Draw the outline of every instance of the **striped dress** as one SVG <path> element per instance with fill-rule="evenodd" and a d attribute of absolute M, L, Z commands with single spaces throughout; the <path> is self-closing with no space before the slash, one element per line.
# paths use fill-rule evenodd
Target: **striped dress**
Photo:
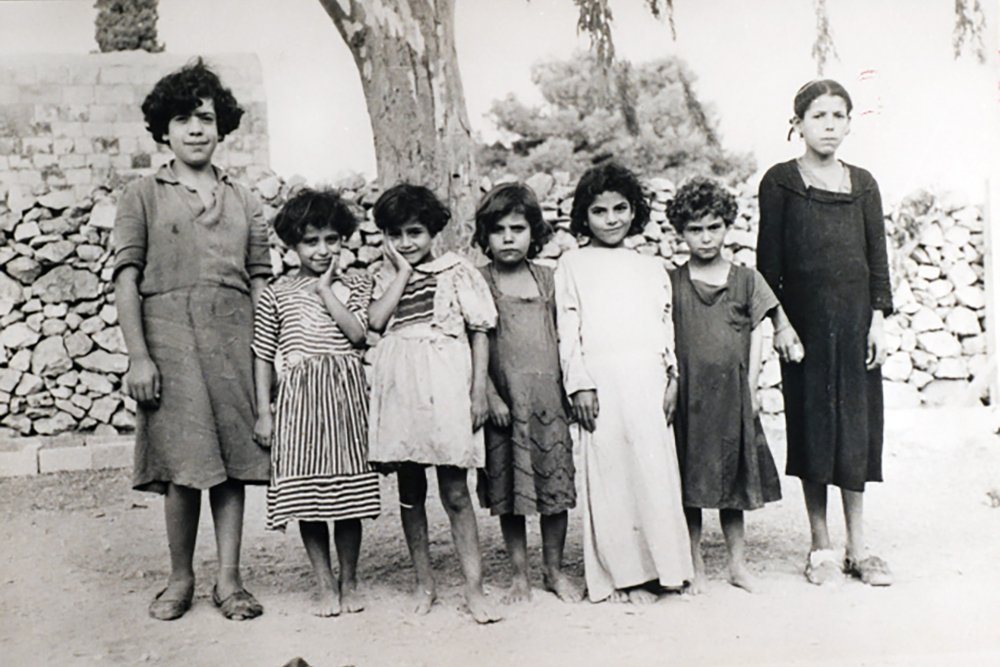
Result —
<path fill-rule="evenodd" d="M 376 517 L 380 510 L 378 475 L 368 465 L 367 429 L 368 400 L 362 357 L 333 320 L 314 289 L 317 278 L 296 276 L 278 279 L 264 290 L 258 303 L 254 323 L 253 351 L 258 358 L 280 366 L 271 455 L 271 477 L 267 495 L 267 528 L 282 529 L 289 520 L 324 521 Z M 367 277 L 351 275 L 333 290 L 362 323 L 366 323 L 372 283 Z"/>

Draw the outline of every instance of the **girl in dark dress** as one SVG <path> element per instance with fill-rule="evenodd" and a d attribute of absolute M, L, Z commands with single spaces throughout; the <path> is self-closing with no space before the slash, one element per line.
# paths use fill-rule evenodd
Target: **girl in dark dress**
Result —
<path fill-rule="evenodd" d="M 800 158 L 775 165 L 764 175 L 759 188 L 760 224 L 757 252 L 758 267 L 779 298 L 805 347 L 803 364 L 781 364 L 788 444 L 787 473 L 801 478 L 813 538 L 805 575 L 811 583 L 822 584 L 839 579 L 840 571 L 830 541 L 826 518 L 827 484 L 840 486 L 848 534 L 842 571 L 872 585 L 890 585 L 892 575 L 883 559 L 866 555 L 863 534 L 863 494 L 866 482 L 882 480 L 883 401 L 880 367 L 887 355 L 882 321 L 892 308 L 882 207 L 877 183 L 868 171 L 839 161 L 835 152 L 849 131 L 852 102 L 846 90 L 834 80 L 817 80 L 804 85 L 795 96 L 791 131 L 802 137 L 806 150 Z"/>
<path fill-rule="evenodd" d="M 671 272 L 679 384 L 678 403 L 674 429 L 682 485 L 683 503 L 690 537 L 695 576 L 688 591 L 700 594 L 705 586 L 705 568 L 701 553 L 702 509 L 718 509 L 726 542 L 730 583 L 751 592 L 755 586 L 745 565 L 743 511 L 756 509 L 781 497 L 779 477 L 759 420 L 755 389 L 761 364 L 762 333 L 759 324 L 770 314 L 779 328 L 787 325 L 777 299 L 763 277 L 752 268 L 732 264 L 721 253 L 728 227 L 734 222 L 737 212 L 736 198 L 711 179 L 695 178 L 681 187 L 667 209 L 669 220 L 690 248 L 690 261 Z"/>
<path fill-rule="evenodd" d="M 489 383 L 487 390 L 490 418 L 485 427 L 486 465 L 480 474 L 479 493 L 483 506 L 499 517 L 506 547 L 514 572 L 507 602 L 521 602 L 531 598 L 526 541 L 526 515 L 540 515 L 545 587 L 565 602 L 579 602 L 584 593 L 563 571 L 563 555 L 568 523 L 568 510 L 576 506 L 575 473 L 567 402 L 563 391 L 555 324 L 555 295 L 552 269 L 530 261 L 553 232 L 544 220 L 536 196 L 528 186 L 516 182 L 499 185 L 484 196 L 477 209 L 475 241 L 492 262 L 480 268 L 491 290 L 498 312 L 498 324 L 490 333 Z"/>

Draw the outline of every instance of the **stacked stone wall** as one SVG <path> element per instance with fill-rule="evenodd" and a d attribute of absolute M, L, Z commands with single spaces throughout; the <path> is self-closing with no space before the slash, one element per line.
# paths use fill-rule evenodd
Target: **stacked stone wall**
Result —
<path fill-rule="evenodd" d="M 127 357 L 119 327 L 111 282 L 112 230 L 119 187 L 102 187 L 79 199 L 66 190 L 37 195 L 0 193 L 0 274 L 0 439 L 23 436 L 55 436 L 61 433 L 87 433 L 99 438 L 134 429 L 136 405 L 121 392 Z M 885 325 L 891 354 L 884 370 L 888 407 L 912 407 L 958 401 L 976 402 L 969 382 L 985 365 L 983 239 L 983 223 L 979 208 L 954 198 L 920 192 L 887 210 L 896 312 Z M 369 215 L 379 191 L 359 177 L 337 183 L 345 198 L 352 202 L 362 223 L 357 233 L 346 241 L 340 264 L 348 271 L 376 271 L 380 265 L 382 236 Z M 655 178 L 647 180 L 652 213 L 644 232 L 626 241 L 640 253 L 660 256 L 675 266 L 687 259 L 687 250 L 666 221 L 665 209 L 675 189 L 670 180 Z M 537 174 L 528 181 L 538 194 L 545 216 L 558 230 L 541 254 L 541 261 L 553 262 L 561 253 L 578 245 L 568 230 L 573 188 L 568 173 Z M 736 262 L 753 265 L 757 210 L 755 194 L 746 190 L 737 193 L 741 211 L 727 238 L 727 252 Z M 300 178 L 284 180 L 261 169 L 250 169 L 256 176 L 250 185 L 263 202 L 269 221 L 292 191 L 304 183 Z M 768 354 L 759 380 L 763 411 L 773 414 L 782 411 L 779 367 L 767 342 Z M 271 263 L 276 274 L 294 270 L 296 257 L 272 236 Z M 480 187 L 485 192 L 492 184 L 485 180 Z"/>
<path fill-rule="evenodd" d="M 102 54 L 72 55 L 6 55 L 0 63 L 0 182 L 20 197 L 37 196 L 53 190 L 70 190 L 77 199 L 88 196 L 96 186 L 115 183 L 121 178 L 161 164 L 170 158 L 169 150 L 155 143 L 145 128 L 139 105 L 161 76 L 188 63 L 190 56 L 136 52 Z M 215 162 L 241 176 L 250 165 L 269 166 L 266 104 L 259 60 L 253 55 L 214 55 L 206 58 L 247 111 L 239 131 L 221 143 Z"/>

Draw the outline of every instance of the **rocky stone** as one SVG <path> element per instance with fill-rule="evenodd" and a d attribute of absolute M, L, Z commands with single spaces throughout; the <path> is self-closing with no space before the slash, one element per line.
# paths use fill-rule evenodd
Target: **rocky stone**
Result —
<path fill-rule="evenodd" d="M 42 323 L 44 320 L 44 315 L 40 312 L 32 314 L 25 318 L 24 323 L 34 331 L 36 332 L 40 332 Z"/>
<path fill-rule="evenodd" d="M 62 262 L 74 252 L 75 248 L 74 244 L 68 241 L 63 240 L 59 240 L 54 242 L 46 244 L 37 251 L 35 257 L 38 259 L 50 264 L 58 264 Z"/>
<path fill-rule="evenodd" d="M 940 359 L 933 373 L 934 377 L 940 379 L 967 379 L 969 375 L 969 369 L 965 358 L 961 357 L 950 357 Z"/>
<path fill-rule="evenodd" d="M 884 379 L 895 382 L 906 382 L 913 371 L 913 366 L 911 358 L 909 354 L 905 352 L 896 352 L 888 356 L 882 367 L 882 374 Z"/>
<path fill-rule="evenodd" d="M 97 399 L 93 403 L 87 414 L 92 418 L 101 423 L 108 424 L 121 403 L 119 398 L 109 396 Z"/>
<path fill-rule="evenodd" d="M 75 197 L 72 189 L 64 189 L 60 190 L 53 190 L 37 198 L 37 203 L 46 208 L 53 210 L 63 210 L 72 207 L 75 202 Z"/>
<path fill-rule="evenodd" d="M 921 307 L 913 316 L 911 320 L 911 329 L 917 333 L 940 330 L 944 329 L 944 323 L 940 317 L 932 310 L 926 307 Z"/>
<path fill-rule="evenodd" d="M 23 373 L 18 383 L 13 392 L 17 396 L 27 396 L 36 393 L 44 388 L 43 380 L 39 377 L 30 373 Z"/>
<path fill-rule="evenodd" d="M 70 415 L 74 420 L 74 426 L 76 421 L 81 419 L 86 416 L 86 412 L 68 400 L 58 399 L 55 402 L 55 407 L 61 412 Z"/>
<path fill-rule="evenodd" d="M 927 384 L 920 392 L 924 405 L 936 407 L 943 406 L 958 406 L 968 402 L 969 384 L 962 380 L 936 379 Z"/>
<path fill-rule="evenodd" d="M 941 301 L 943 298 L 952 293 L 954 288 L 952 282 L 945 279 L 939 279 L 931 282 L 928 287 L 928 290 L 933 298 L 937 301 Z"/>
<path fill-rule="evenodd" d="M 112 304 L 108 304 L 101 308 L 98 315 L 106 324 L 111 325 L 117 324 L 118 320 L 117 310 L 116 306 Z"/>
<path fill-rule="evenodd" d="M 48 304 L 43 306 L 42 311 L 43 315 L 47 318 L 61 318 L 66 316 L 68 312 L 68 307 L 64 304 Z"/>
<path fill-rule="evenodd" d="M 86 262 L 94 262 L 100 259 L 104 251 L 100 246 L 88 244 L 82 244 L 75 247 L 75 254 L 82 260 Z"/>
<path fill-rule="evenodd" d="M 47 319 L 42 322 L 41 333 L 45 337 L 59 335 L 65 332 L 68 328 L 67 324 L 63 320 L 57 319 Z"/>
<path fill-rule="evenodd" d="M 83 368 L 90 371 L 108 373 L 116 373 L 121 374 L 126 372 L 128 367 L 128 357 L 123 354 L 115 354 L 107 352 L 103 350 L 98 350 L 77 359 L 77 363 Z"/>
<path fill-rule="evenodd" d="M 23 243 L 28 241 L 41 233 L 41 232 L 37 223 L 32 221 L 25 221 L 16 226 L 13 233 L 13 238 L 16 242 Z"/>
<path fill-rule="evenodd" d="M 6 273 L 23 284 L 30 285 L 41 275 L 42 269 L 41 265 L 33 259 L 26 256 L 21 255 L 7 263 L 5 269 Z"/>
<path fill-rule="evenodd" d="M 123 354 L 127 354 L 127 351 L 121 330 L 117 327 L 109 327 L 95 333 L 91 338 L 99 347 L 108 352 Z"/>
<path fill-rule="evenodd" d="M 89 224 L 98 229 L 113 229 L 117 208 L 116 204 L 107 198 L 103 198 L 96 201 L 91 210 L 89 220 Z"/>
<path fill-rule="evenodd" d="M 922 349 L 917 349 L 910 352 L 910 356 L 915 369 L 932 373 L 937 364 L 938 360 L 936 356 Z"/>
<path fill-rule="evenodd" d="M 79 328 L 81 332 L 92 336 L 106 328 L 104 321 L 98 316 L 92 316 L 82 321 Z"/>
<path fill-rule="evenodd" d="M 66 265 L 62 265 L 54 268 L 36 281 L 33 287 L 33 292 L 46 303 L 71 302 L 83 299 L 94 299 L 100 295 L 101 289 L 99 277 L 88 271 L 78 270 Z"/>
<path fill-rule="evenodd" d="M 61 336 L 53 336 L 44 339 L 35 346 L 32 354 L 31 373 L 44 377 L 56 377 L 72 369 L 73 363 L 65 347 Z"/>
<path fill-rule="evenodd" d="M 89 353 L 95 344 L 90 337 L 81 331 L 77 331 L 65 336 L 65 342 L 66 348 L 69 354 L 72 358 L 76 358 L 81 357 Z"/>
<path fill-rule="evenodd" d="M 921 389 L 934 379 L 931 374 L 921 370 L 914 369 L 909 378 L 907 383 L 918 389 Z"/>
<path fill-rule="evenodd" d="M 958 302 L 964 306 L 977 310 L 982 309 L 985 305 L 985 295 L 984 291 L 981 287 L 974 285 L 969 285 L 956 288 L 955 293 Z"/>
<path fill-rule="evenodd" d="M 73 394 L 70 398 L 70 400 L 74 405 L 88 411 L 92 407 L 94 400 L 88 396 L 80 394 Z"/>
<path fill-rule="evenodd" d="M 945 331 L 932 331 L 932 332 L 920 333 L 917 337 L 919 347 L 938 358 L 959 356 L 961 353 L 961 345 L 954 335 Z"/>
<path fill-rule="evenodd" d="M 10 427 L 26 436 L 31 433 L 32 427 L 32 420 L 24 414 L 10 414 L 3 419 L 1 423 L 5 426 Z"/>
<path fill-rule="evenodd" d="M 947 277 L 955 287 L 963 287 L 972 285 L 977 282 L 978 277 L 975 271 L 971 268 L 969 264 L 964 261 L 960 261 L 955 263 L 947 273 Z"/>
<path fill-rule="evenodd" d="M 27 349 L 22 349 L 15 353 L 9 360 L 9 367 L 24 372 L 28 371 L 30 367 L 31 351 Z"/>
<path fill-rule="evenodd" d="M 29 348 L 35 345 L 40 338 L 39 333 L 31 328 L 26 322 L 17 322 L 3 328 L 0 332 L 0 345 L 11 350 L 16 350 L 24 348 Z"/>
<path fill-rule="evenodd" d="M 114 388 L 113 384 L 103 375 L 88 371 L 80 371 L 78 377 L 79 385 L 89 391 L 99 395 L 106 395 L 111 393 Z"/>
<path fill-rule="evenodd" d="M 531 175 L 525 182 L 535 193 L 539 201 L 543 200 L 548 197 L 555 183 L 555 179 L 550 175 L 543 172 Z"/>
<path fill-rule="evenodd" d="M 34 425 L 35 432 L 42 435 L 48 435 L 62 433 L 75 428 L 76 424 L 76 420 L 69 415 L 63 412 L 58 412 L 51 417 L 35 420 Z"/>
<path fill-rule="evenodd" d="M 279 195 L 281 187 L 280 179 L 276 176 L 271 176 L 261 180 L 256 183 L 256 188 L 262 199 L 269 200 L 275 199 Z"/>
<path fill-rule="evenodd" d="M 986 336 L 983 334 L 978 334 L 962 339 L 962 354 L 965 356 L 971 356 L 985 353 L 987 349 L 987 345 Z"/>
<path fill-rule="evenodd" d="M 23 303 L 25 299 L 24 294 L 24 290 L 18 282 L 7 275 L 3 272 L 0 272 L 0 301 L 8 302 L 13 306 Z"/>
<path fill-rule="evenodd" d="M 776 388 L 767 388 L 759 391 L 758 395 L 762 412 L 769 414 L 776 414 L 782 412 L 784 408 L 782 391 Z"/>
<path fill-rule="evenodd" d="M 133 431 L 135 429 L 136 421 L 134 413 L 131 413 L 124 409 L 120 409 L 112 418 L 111 424 L 119 430 Z"/>
<path fill-rule="evenodd" d="M 20 380 L 22 373 L 16 369 L 0 367 L 0 391 L 7 393 L 13 392 Z"/>
<path fill-rule="evenodd" d="M 48 391 L 55 399 L 70 399 L 74 394 L 71 388 L 57 385 L 53 386 L 47 384 Z"/>
<path fill-rule="evenodd" d="M 919 265 L 917 272 L 918 277 L 927 281 L 932 281 L 941 278 L 941 271 L 939 267 L 930 265 Z"/>
<path fill-rule="evenodd" d="M 768 388 L 780 386 L 781 380 L 780 363 L 776 358 L 766 359 L 762 365 L 758 380 L 758 386 L 762 388 Z"/>
<path fill-rule="evenodd" d="M 971 310 L 967 308 L 959 306 L 952 309 L 945 319 L 946 326 L 950 332 L 959 336 L 969 336 L 981 333 L 981 329 L 977 315 Z"/>

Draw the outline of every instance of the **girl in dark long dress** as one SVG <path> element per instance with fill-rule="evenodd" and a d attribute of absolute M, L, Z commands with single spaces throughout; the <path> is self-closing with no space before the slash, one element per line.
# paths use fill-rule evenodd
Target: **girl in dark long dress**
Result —
<path fill-rule="evenodd" d="M 755 269 L 733 264 L 721 254 L 726 233 L 738 213 L 735 197 L 710 178 L 694 178 L 682 186 L 667 208 L 668 219 L 690 248 L 690 261 L 671 272 L 674 317 L 679 376 L 678 406 L 674 425 L 685 515 L 688 525 L 695 576 L 688 590 L 693 593 L 702 592 L 707 581 L 701 551 L 702 509 L 718 509 L 728 553 L 729 582 L 750 592 L 755 586 L 745 565 L 743 511 L 756 509 L 781 497 L 779 477 L 759 419 L 755 390 L 761 365 L 762 321 L 769 314 L 779 329 L 788 324 L 772 289 Z"/>
<path fill-rule="evenodd" d="M 868 171 L 839 161 L 835 152 L 849 131 L 852 102 L 846 90 L 834 80 L 817 80 L 804 85 L 795 96 L 792 129 L 804 140 L 805 152 L 800 158 L 775 165 L 763 177 L 759 189 L 760 225 L 757 253 L 758 267 L 779 298 L 805 347 L 803 364 L 781 364 L 788 444 L 787 473 L 801 478 L 813 540 L 805 574 L 810 583 L 823 584 L 840 578 L 840 570 L 871 585 L 890 585 L 892 576 L 884 560 L 866 554 L 863 536 L 863 494 L 866 482 L 882 480 L 883 401 L 880 367 L 887 355 L 882 321 L 892 308 L 882 207 L 877 183 Z M 827 488 L 831 483 L 841 488 L 847 531 L 845 555 L 841 568 L 831 547 L 826 518 Z"/>

